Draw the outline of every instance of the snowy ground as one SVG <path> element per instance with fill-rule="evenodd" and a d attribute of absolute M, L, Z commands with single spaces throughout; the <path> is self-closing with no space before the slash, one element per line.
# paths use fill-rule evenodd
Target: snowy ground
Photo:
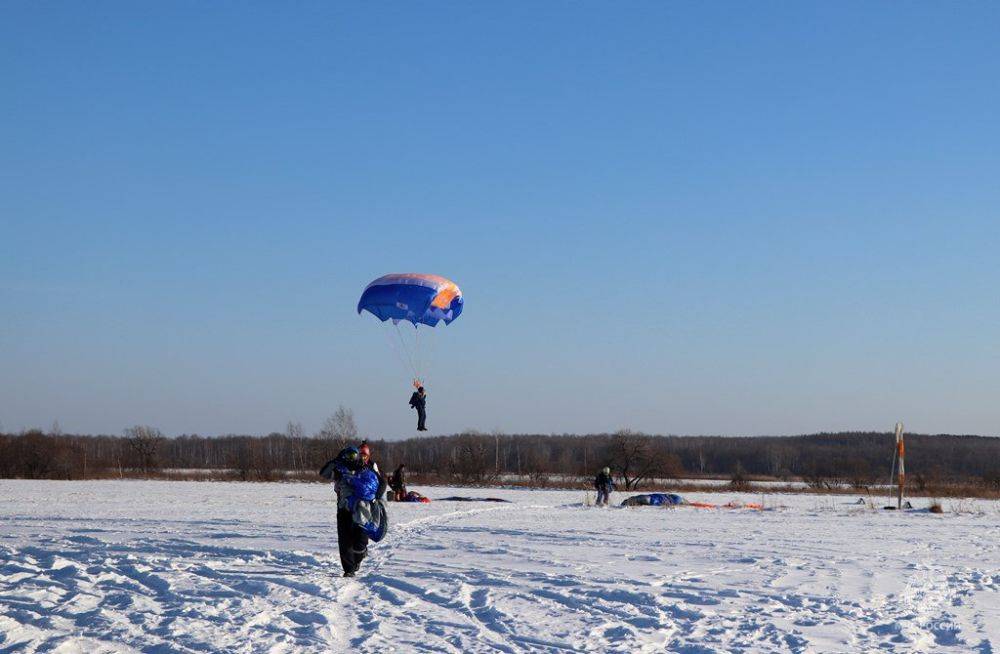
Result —
<path fill-rule="evenodd" d="M 770 511 L 584 507 L 580 491 L 423 489 L 431 498 L 457 494 L 501 496 L 512 504 L 437 502 L 427 505 L 391 505 L 392 533 L 373 550 L 358 579 L 340 578 L 330 488 L 321 485 L 158 482 L 50 482 L 0 481 L 0 652 L 276 652 L 605 652 L 860 651 L 995 652 L 1000 645 L 1000 517 L 996 502 L 964 502 L 962 514 L 874 512 L 849 504 L 851 497 L 766 496 L 765 503 L 788 508 Z M 738 497 L 703 494 L 688 498 L 718 502 Z"/>

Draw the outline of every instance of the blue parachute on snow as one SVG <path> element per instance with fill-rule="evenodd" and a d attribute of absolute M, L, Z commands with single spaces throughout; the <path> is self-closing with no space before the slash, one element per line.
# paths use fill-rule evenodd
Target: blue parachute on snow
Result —
<path fill-rule="evenodd" d="M 633 496 L 628 498 L 622 502 L 622 506 L 673 506 L 680 505 L 685 503 L 684 499 L 679 495 L 671 493 L 652 493 Z"/>

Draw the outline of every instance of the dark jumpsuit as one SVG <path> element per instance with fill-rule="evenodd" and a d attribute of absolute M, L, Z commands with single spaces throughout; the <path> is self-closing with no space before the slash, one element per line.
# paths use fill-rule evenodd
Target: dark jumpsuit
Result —
<path fill-rule="evenodd" d="M 418 392 L 414 392 L 411 396 L 409 403 L 411 407 L 416 409 L 418 414 L 418 423 L 417 427 L 418 431 L 425 430 L 426 410 L 426 394 L 422 395 Z"/>

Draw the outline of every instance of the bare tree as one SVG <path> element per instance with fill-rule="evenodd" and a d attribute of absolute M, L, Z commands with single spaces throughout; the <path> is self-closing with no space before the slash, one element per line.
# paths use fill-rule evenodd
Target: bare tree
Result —
<path fill-rule="evenodd" d="M 340 442 L 349 442 L 357 439 L 358 432 L 353 412 L 352 410 L 340 405 L 334 414 L 325 420 L 321 429 L 317 436 L 322 439 Z"/>
<path fill-rule="evenodd" d="M 643 480 L 650 480 L 660 475 L 675 477 L 679 475 L 680 460 L 675 455 L 665 452 L 658 447 L 651 436 L 628 429 L 621 429 L 613 435 L 608 454 L 609 459 L 624 481 L 626 490 L 635 490 Z"/>
<path fill-rule="evenodd" d="M 261 438 L 247 438 L 234 441 L 228 453 L 228 467 L 237 474 L 241 481 L 269 481 L 275 479 L 277 470 L 274 455 L 269 450 L 273 436 Z M 281 438 L 280 434 L 276 436 Z"/>
<path fill-rule="evenodd" d="M 124 430 L 124 434 L 130 448 L 136 456 L 139 466 L 145 475 L 159 468 L 158 454 L 165 438 L 158 428 L 137 425 Z"/>
<path fill-rule="evenodd" d="M 292 464 L 292 468 L 296 470 L 303 470 L 307 468 L 306 458 L 307 451 L 304 427 L 299 422 L 289 421 L 286 428 L 286 434 L 291 446 Z"/>
<path fill-rule="evenodd" d="M 750 481 L 747 477 L 744 469 L 741 463 L 737 461 L 732 472 L 730 479 L 730 488 L 735 491 L 744 492 L 751 490 L 751 485 Z"/>
<path fill-rule="evenodd" d="M 853 456 L 842 460 L 839 467 L 840 471 L 852 488 L 863 491 L 868 490 L 875 481 L 875 476 L 871 473 L 869 464 L 866 460 L 859 456 Z"/>
<path fill-rule="evenodd" d="M 981 479 L 983 486 L 994 491 L 1000 491 L 1000 465 L 994 464 L 982 474 Z"/>
<path fill-rule="evenodd" d="M 496 479 L 495 464 L 495 437 L 469 431 L 457 436 L 451 450 L 448 462 L 448 470 L 457 480 L 463 483 L 486 483 Z"/>
<path fill-rule="evenodd" d="M 547 472 L 547 465 L 550 461 L 546 454 L 537 446 L 526 449 L 522 454 L 522 472 L 527 475 L 529 481 L 533 486 L 543 487 L 549 484 L 549 476 Z"/>
<path fill-rule="evenodd" d="M 314 440 L 312 463 L 314 467 L 320 466 L 349 443 L 357 440 L 358 431 L 352 410 L 340 404 L 334 414 L 326 419 Z"/>
<path fill-rule="evenodd" d="M 913 480 L 917 488 L 921 492 L 926 492 L 935 490 L 942 483 L 943 475 L 940 466 L 935 465 L 924 471 L 916 473 Z"/>

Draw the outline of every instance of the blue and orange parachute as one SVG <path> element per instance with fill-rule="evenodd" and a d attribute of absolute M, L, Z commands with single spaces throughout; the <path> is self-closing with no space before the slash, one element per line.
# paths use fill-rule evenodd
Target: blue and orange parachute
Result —
<path fill-rule="evenodd" d="M 421 387 L 431 358 L 427 350 L 431 343 L 430 332 L 421 338 L 420 331 L 436 327 L 441 323 L 448 325 L 461 315 L 464 305 L 463 294 L 456 283 L 439 275 L 416 273 L 396 273 L 382 276 L 372 282 L 365 288 L 357 305 L 358 314 L 367 311 L 373 315 L 384 325 L 390 346 L 396 353 L 404 367 L 412 374 L 414 387 Z M 411 323 L 415 329 L 400 330 L 400 323 Z"/>
<path fill-rule="evenodd" d="M 402 321 L 434 327 L 443 321 L 447 326 L 462 314 L 464 302 L 461 290 L 454 282 L 438 275 L 415 273 L 396 273 L 382 276 L 370 283 L 365 289 L 358 303 L 357 310 L 359 314 L 366 310 L 383 322 L 390 320 L 395 324 Z"/>

